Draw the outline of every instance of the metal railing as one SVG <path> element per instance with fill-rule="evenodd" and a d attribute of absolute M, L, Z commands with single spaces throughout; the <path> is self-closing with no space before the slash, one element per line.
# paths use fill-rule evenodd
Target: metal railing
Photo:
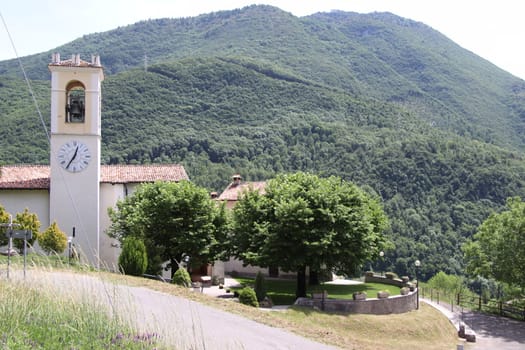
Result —
<path fill-rule="evenodd" d="M 447 293 L 441 290 L 438 290 L 426 287 L 421 287 L 421 297 L 430 299 L 432 301 L 450 308 L 453 313 L 454 308 L 465 308 L 473 311 L 477 311 L 525 321 L 525 307 L 517 307 L 499 300 L 493 299 L 488 299 L 476 294 L 470 293 Z"/>

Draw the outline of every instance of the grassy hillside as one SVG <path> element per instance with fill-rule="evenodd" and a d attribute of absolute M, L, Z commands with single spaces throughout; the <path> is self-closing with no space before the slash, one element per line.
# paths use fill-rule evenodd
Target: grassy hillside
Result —
<path fill-rule="evenodd" d="M 452 273 L 462 273 L 461 244 L 491 212 L 501 207 L 508 196 L 525 196 L 525 106 L 524 99 L 525 83 L 458 46 L 426 25 L 385 13 L 363 15 L 339 12 L 298 18 L 273 7 L 253 6 L 240 10 L 214 13 L 193 18 L 152 20 L 102 33 L 87 35 L 58 49 L 64 58 L 71 52 L 100 52 L 106 73 L 103 89 L 102 159 L 104 163 L 181 162 L 193 181 L 214 191 L 221 191 L 236 171 L 249 180 L 269 179 L 278 173 L 302 170 L 327 175 L 337 175 L 355 182 L 381 197 L 391 221 L 389 235 L 397 248 L 387 252 L 382 269 L 393 269 L 401 275 L 413 273 L 413 260 L 425 261 L 421 272 L 427 277 L 439 269 Z M 48 163 L 48 144 L 37 113 L 12 61 L 0 62 L 0 112 L 3 124 L 0 130 L 0 163 Z M 49 88 L 46 53 L 23 58 L 46 124 L 49 118 Z M 144 66 L 145 54 L 148 58 L 147 70 Z"/>
<path fill-rule="evenodd" d="M 340 89 L 355 96 L 368 96 L 400 104 L 413 112 L 432 126 L 464 136 L 521 150 L 525 150 L 525 103 L 523 97 L 525 93 L 525 82 L 507 73 L 472 53 L 463 49 L 438 32 L 422 23 L 406 19 L 387 13 L 360 14 L 343 12 L 322 13 L 299 18 L 271 6 L 252 6 L 239 10 L 219 12 L 191 18 L 150 20 L 102 33 L 90 34 L 48 52 L 23 58 L 29 77 L 37 79 L 48 79 L 47 64 L 52 51 L 59 51 L 65 58 L 72 53 L 81 53 L 87 57 L 93 53 L 100 53 L 107 74 L 112 74 L 144 66 L 146 60 L 150 65 L 175 59 L 221 56 L 250 58 L 268 64 L 274 64 L 303 78 L 331 87 Z M 0 75 L 20 75 L 17 61 L 0 62 Z"/>

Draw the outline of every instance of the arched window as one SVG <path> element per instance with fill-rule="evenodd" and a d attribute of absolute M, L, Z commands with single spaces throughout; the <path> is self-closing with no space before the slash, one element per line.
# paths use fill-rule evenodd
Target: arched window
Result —
<path fill-rule="evenodd" d="M 85 87 L 81 82 L 77 81 L 72 81 L 67 85 L 66 92 L 66 123 L 84 123 L 85 119 Z"/>

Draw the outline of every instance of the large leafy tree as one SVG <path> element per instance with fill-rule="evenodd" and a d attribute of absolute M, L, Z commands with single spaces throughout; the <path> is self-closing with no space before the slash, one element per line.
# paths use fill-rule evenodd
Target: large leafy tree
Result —
<path fill-rule="evenodd" d="M 212 262 L 221 257 L 222 247 L 226 233 L 227 220 L 224 209 L 216 205 L 206 190 L 188 181 L 182 181 L 178 183 L 170 182 L 158 182 L 141 185 L 133 194 L 118 202 L 115 209 L 110 209 L 109 213 L 113 223 L 108 230 L 109 235 L 122 241 L 131 236 L 141 238 L 146 246 L 149 259 L 147 272 L 156 273 L 160 272 L 160 262 L 170 261 L 173 273 L 184 255 L 189 255 L 194 266 Z"/>
<path fill-rule="evenodd" d="M 499 281 L 519 286 L 525 289 L 525 271 L 522 266 L 525 266 L 525 203 L 519 197 L 507 198 L 507 210 L 500 213 L 495 213 L 489 216 L 481 225 L 471 241 L 467 242 L 463 247 L 467 264 L 467 273 L 475 276 L 480 275 L 484 277 L 492 277 Z"/>
<path fill-rule="evenodd" d="M 232 243 L 233 255 L 249 264 L 263 266 L 280 266 L 284 271 L 297 271 L 297 297 L 306 296 L 306 272 L 307 266 L 312 272 L 327 269 L 345 273 L 351 273 L 369 258 L 376 257 L 385 242 L 382 233 L 387 226 L 387 219 L 378 201 L 353 184 L 336 177 L 322 178 L 312 174 L 299 172 L 294 174 L 280 175 L 269 181 L 264 194 L 253 191 L 245 192 L 233 210 L 234 220 Z"/>

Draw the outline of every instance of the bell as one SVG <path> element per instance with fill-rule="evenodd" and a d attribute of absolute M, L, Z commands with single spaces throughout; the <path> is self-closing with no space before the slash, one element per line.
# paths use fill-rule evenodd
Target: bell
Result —
<path fill-rule="evenodd" d="M 83 101 L 79 99 L 75 99 L 71 98 L 71 102 L 69 106 L 68 107 L 69 117 L 69 121 L 72 122 L 82 122 L 84 119 L 84 108 Z"/>

